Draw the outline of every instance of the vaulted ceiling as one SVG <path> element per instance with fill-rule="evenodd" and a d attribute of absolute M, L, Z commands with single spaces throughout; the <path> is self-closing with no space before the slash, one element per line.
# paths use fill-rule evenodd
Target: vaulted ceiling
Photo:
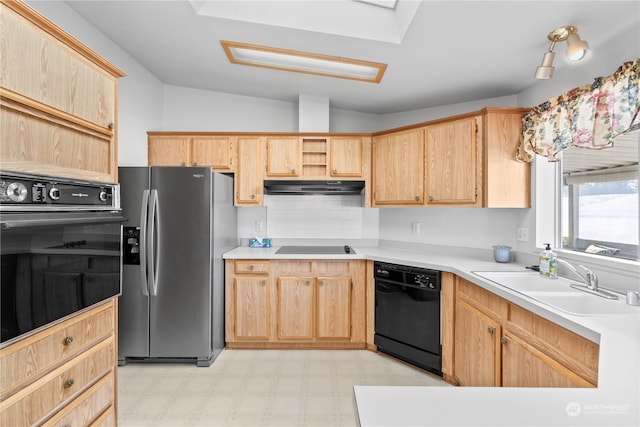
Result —
<path fill-rule="evenodd" d="M 617 34 L 633 25 L 640 26 L 640 1 L 381 1 L 382 5 L 350 0 L 321 1 L 311 0 L 283 1 L 77 1 L 67 2 L 77 13 L 125 50 L 165 84 L 256 97 L 295 102 L 300 94 L 329 98 L 331 107 L 378 114 L 393 113 L 519 93 L 534 83 L 533 73 L 549 45 L 547 34 L 556 27 L 570 24 L 578 27 L 580 35 L 590 44 L 594 54 Z M 380 84 L 332 78 L 231 64 L 225 55 L 220 39 L 389 64 Z M 557 70 L 569 66 L 562 53 L 566 47 L 558 44 L 555 65 Z"/>

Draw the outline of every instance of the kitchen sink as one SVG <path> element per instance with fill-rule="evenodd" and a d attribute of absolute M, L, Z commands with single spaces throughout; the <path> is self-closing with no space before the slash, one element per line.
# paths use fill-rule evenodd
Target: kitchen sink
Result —
<path fill-rule="evenodd" d="M 531 291 L 562 292 L 568 290 L 568 286 L 560 284 L 558 281 L 541 277 L 538 272 L 526 270 L 527 271 L 474 271 L 473 273 L 476 275 L 494 282 L 499 285 L 504 286 L 512 290 L 523 293 L 527 293 Z"/>
<path fill-rule="evenodd" d="M 568 313 L 581 316 L 588 315 L 640 315 L 640 307 L 625 304 L 624 299 L 616 300 L 612 300 L 604 299 L 595 295 L 582 293 L 581 291 L 575 290 L 576 291 L 558 292 L 551 292 L 537 291 L 527 292 L 528 296 Z"/>
<path fill-rule="evenodd" d="M 499 285 L 522 294 L 566 313 L 581 316 L 601 315 L 606 316 L 617 316 L 640 315 L 640 307 L 627 305 L 624 298 L 616 300 L 610 300 L 575 289 L 571 287 L 572 281 L 565 279 L 552 280 L 540 276 L 538 272 L 526 271 L 474 271 L 475 275 L 489 280 Z"/>

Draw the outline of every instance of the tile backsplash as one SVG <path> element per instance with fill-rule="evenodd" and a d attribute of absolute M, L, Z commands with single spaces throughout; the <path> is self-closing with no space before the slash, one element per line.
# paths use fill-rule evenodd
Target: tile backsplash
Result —
<path fill-rule="evenodd" d="M 362 196 L 356 195 L 333 195 L 329 196 L 317 195 L 267 195 L 264 199 L 264 206 L 266 207 L 267 233 L 270 237 L 287 238 L 363 238 L 363 231 L 368 227 L 362 225 L 365 219 Z"/>

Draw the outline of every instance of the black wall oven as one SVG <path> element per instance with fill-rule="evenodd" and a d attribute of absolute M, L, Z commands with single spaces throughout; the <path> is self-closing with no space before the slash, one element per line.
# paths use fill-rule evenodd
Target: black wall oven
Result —
<path fill-rule="evenodd" d="M 439 271 L 379 262 L 374 262 L 375 290 L 375 328 L 374 343 L 380 351 L 441 376 L 441 310 L 440 305 L 441 283 L 441 275 Z"/>
<path fill-rule="evenodd" d="M 118 184 L 106 184 L 0 171 L 0 306 L 1 320 L 0 346 L 4 346 L 89 307 L 121 293 L 122 221 Z"/>

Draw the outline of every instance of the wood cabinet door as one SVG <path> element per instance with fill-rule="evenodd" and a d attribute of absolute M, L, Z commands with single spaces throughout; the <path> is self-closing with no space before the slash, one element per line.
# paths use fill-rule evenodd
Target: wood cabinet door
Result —
<path fill-rule="evenodd" d="M 509 387 L 594 387 L 594 386 L 567 368 L 516 336 L 505 332 L 502 341 L 502 386 Z"/>
<path fill-rule="evenodd" d="M 457 384 L 463 386 L 500 386 L 500 339 L 501 329 L 500 324 L 464 301 L 456 299 L 454 328 L 455 332 L 454 345 L 454 374 Z"/>
<path fill-rule="evenodd" d="M 357 177 L 362 176 L 362 157 L 363 155 L 362 138 L 356 137 L 332 137 L 330 140 L 330 166 L 329 170 L 331 176 L 340 177 Z"/>
<path fill-rule="evenodd" d="M 424 203 L 424 138 L 422 129 L 415 129 L 388 135 L 373 138 L 373 205 L 419 205 Z"/>
<path fill-rule="evenodd" d="M 351 295 L 352 285 L 350 277 L 318 277 L 317 292 L 317 338 L 344 339 L 349 339 L 351 335 Z"/>
<path fill-rule="evenodd" d="M 426 178 L 427 204 L 465 204 L 474 205 L 481 202 L 477 196 L 478 175 L 478 143 L 476 118 L 472 118 L 425 127 L 425 140 L 427 164 Z"/>
<path fill-rule="evenodd" d="M 235 178 L 235 199 L 236 205 L 261 205 L 263 189 L 262 176 L 260 138 L 244 138 L 242 137 L 238 139 L 238 169 Z"/>
<path fill-rule="evenodd" d="M 312 339 L 314 335 L 314 297 L 315 279 L 308 277 L 278 277 L 278 339 L 284 340 L 293 339 Z"/>
<path fill-rule="evenodd" d="M 232 154 L 233 150 L 233 137 L 229 136 L 197 136 L 191 138 L 191 166 L 209 166 L 218 171 L 233 171 L 233 158 Z"/>
<path fill-rule="evenodd" d="M 235 296 L 234 294 L 235 314 L 235 337 L 240 340 L 268 340 L 270 331 L 269 324 L 270 309 L 269 311 L 269 276 L 263 276 L 261 277 L 236 277 L 234 284 Z"/>
<path fill-rule="evenodd" d="M 189 137 L 149 137 L 148 142 L 148 166 L 183 166 L 188 165 L 190 161 L 189 151 Z"/>
<path fill-rule="evenodd" d="M 517 149 L 519 139 L 522 132 L 522 117 L 527 110 L 523 109 L 511 109 L 505 110 L 501 109 L 496 111 L 489 110 L 484 116 L 483 125 L 484 154 L 483 181 L 484 185 L 483 189 L 484 207 L 527 208 L 531 207 L 531 190 L 530 186 L 531 172 L 531 162 L 516 162 L 514 155 Z"/>
<path fill-rule="evenodd" d="M 268 176 L 287 177 L 294 177 L 299 175 L 300 171 L 300 145 L 298 137 L 278 137 L 274 138 L 270 137 L 267 140 L 267 162 L 266 173 Z"/>

